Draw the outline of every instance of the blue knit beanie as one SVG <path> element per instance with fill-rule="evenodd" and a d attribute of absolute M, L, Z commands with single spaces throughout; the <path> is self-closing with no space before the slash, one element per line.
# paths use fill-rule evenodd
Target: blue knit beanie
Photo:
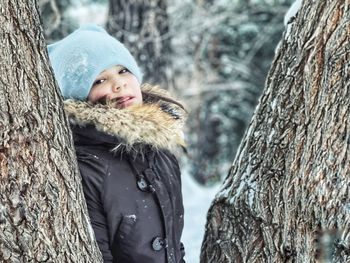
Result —
<path fill-rule="evenodd" d="M 140 83 L 142 82 L 142 74 L 134 58 L 123 44 L 111 36 L 101 27 L 94 24 L 86 24 L 58 42 L 48 46 L 49 57 L 54 71 L 55 76 L 62 94 L 65 99 L 71 98 L 81 100 L 86 100 L 95 79 L 101 72 L 115 65 L 120 65 L 125 67 L 137 78 Z"/>

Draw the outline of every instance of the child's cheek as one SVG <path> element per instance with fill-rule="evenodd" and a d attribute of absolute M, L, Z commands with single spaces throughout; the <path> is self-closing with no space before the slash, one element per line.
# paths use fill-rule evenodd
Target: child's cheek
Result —
<path fill-rule="evenodd" d="M 89 96 L 89 100 L 92 102 L 96 102 L 100 100 L 104 95 L 103 92 L 96 90 L 94 90 Z"/>
<path fill-rule="evenodd" d="M 100 89 L 96 95 L 96 101 L 97 101 L 103 98 L 110 99 L 109 97 L 110 97 L 108 93 L 105 89 L 101 89 L 101 91 Z"/>

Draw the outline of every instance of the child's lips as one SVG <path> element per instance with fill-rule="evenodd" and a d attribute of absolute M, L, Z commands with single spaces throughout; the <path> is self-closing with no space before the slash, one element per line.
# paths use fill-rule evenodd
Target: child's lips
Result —
<path fill-rule="evenodd" d="M 134 97 L 127 96 L 125 97 L 120 97 L 116 99 L 116 101 L 119 105 L 119 103 L 123 103 L 133 98 Z"/>
<path fill-rule="evenodd" d="M 129 102 L 131 102 L 134 97 L 130 96 L 124 96 L 122 97 L 118 97 L 113 100 L 113 103 L 114 101 L 116 107 L 120 108 L 124 108 L 124 107 L 128 106 Z"/>

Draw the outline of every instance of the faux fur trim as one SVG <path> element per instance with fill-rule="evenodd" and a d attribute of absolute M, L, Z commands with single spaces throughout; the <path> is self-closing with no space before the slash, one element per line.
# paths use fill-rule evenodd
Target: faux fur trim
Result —
<path fill-rule="evenodd" d="M 114 150 L 118 150 L 121 148 L 128 151 L 139 149 L 140 145 L 148 145 L 155 149 L 166 149 L 173 151 L 176 147 L 185 145 L 182 131 L 186 115 L 181 108 L 169 103 L 149 103 L 145 102 L 143 105 L 133 106 L 123 109 L 118 109 L 99 104 L 94 105 L 87 102 L 71 100 L 66 100 L 64 103 L 65 110 L 71 123 L 79 126 L 94 125 L 98 131 L 101 131 L 118 138 L 120 142 L 115 146 Z M 145 86 L 142 91 L 148 91 L 168 97 L 168 94 L 164 91 L 152 86 Z"/>

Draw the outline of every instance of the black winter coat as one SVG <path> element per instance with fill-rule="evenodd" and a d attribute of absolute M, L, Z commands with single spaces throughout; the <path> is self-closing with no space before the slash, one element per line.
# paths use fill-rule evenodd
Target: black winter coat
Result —
<path fill-rule="evenodd" d="M 181 141 L 180 131 L 183 121 L 178 115 L 164 111 L 157 105 L 144 105 L 136 108 L 120 110 L 98 105 L 93 106 L 84 102 L 66 101 L 65 108 L 71 122 L 78 161 L 81 174 L 84 192 L 92 227 L 105 262 L 130 263 L 173 263 L 184 262 L 184 249 L 180 240 L 183 227 L 183 210 L 180 171 L 176 158 L 171 152 L 172 147 Z"/>

